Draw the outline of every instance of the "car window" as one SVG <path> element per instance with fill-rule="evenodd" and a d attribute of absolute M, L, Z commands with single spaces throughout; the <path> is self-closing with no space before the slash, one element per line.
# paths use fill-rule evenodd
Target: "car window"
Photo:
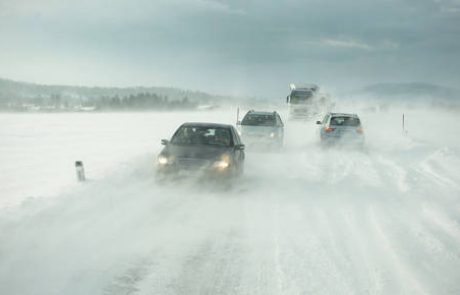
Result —
<path fill-rule="evenodd" d="M 359 118 L 354 117 L 342 116 L 335 116 L 337 117 L 332 117 L 330 123 L 331 126 L 358 126 L 360 125 L 360 121 Z"/>
<path fill-rule="evenodd" d="M 252 114 L 247 114 L 243 119 L 241 123 L 241 125 L 257 126 L 275 126 L 276 122 L 275 117 L 274 115 L 270 115 Z"/>
<path fill-rule="evenodd" d="M 222 128 L 220 127 L 214 128 L 198 126 L 181 126 L 173 136 L 171 140 L 171 144 L 184 145 L 204 145 L 219 146 L 223 146 L 227 147 L 232 145 L 233 141 L 229 128 Z"/>

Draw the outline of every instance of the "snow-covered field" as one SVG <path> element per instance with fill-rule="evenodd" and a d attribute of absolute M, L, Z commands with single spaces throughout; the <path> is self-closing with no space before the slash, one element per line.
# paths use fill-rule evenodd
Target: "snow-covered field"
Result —
<path fill-rule="evenodd" d="M 286 122 L 286 148 L 280 153 L 247 151 L 245 173 L 241 182 L 228 189 L 209 187 L 204 183 L 157 184 L 154 179 L 155 154 L 161 149 L 160 139 L 169 137 L 179 124 L 185 121 L 210 121 L 235 123 L 235 108 L 209 112 L 68 114 L 0 114 L 0 294 L 16 295 L 39 294 L 362 294 L 460 294 L 460 141 L 458 126 L 459 113 L 424 108 L 373 110 L 364 106 L 341 106 L 340 111 L 358 110 L 365 128 L 366 146 L 365 151 L 320 149 L 314 122 Z M 77 159 L 84 161 L 88 182 L 76 183 L 74 163 Z M 406 113 L 408 135 L 401 133 L 401 114 Z"/>

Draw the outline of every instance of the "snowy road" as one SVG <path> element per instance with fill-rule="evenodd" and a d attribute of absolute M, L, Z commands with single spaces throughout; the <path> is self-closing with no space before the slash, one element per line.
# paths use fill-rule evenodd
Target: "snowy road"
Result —
<path fill-rule="evenodd" d="M 234 123 L 234 110 L 187 113 L 4 115 L 0 117 L 0 158 L 1 164 L 0 195 L 3 208 L 0 212 L 0 294 L 339 294 L 460 294 L 460 141 L 455 130 L 458 113 L 419 109 L 406 110 L 409 134 L 403 137 L 400 128 L 401 109 L 391 109 L 384 112 L 361 112 L 368 144 L 365 151 L 319 149 L 313 123 L 287 122 L 286 149 L 280 153 L 246 152 L 245 178 L 231 189 L 209 188 L 200 183 L 189 183 L 158 185 L 154 180 L 153 163 L 161 138 L 167 138 L 181 121 L 213 121 Z M 82 185 L 75 184 L 72 164 L 77 158 L 85 160 L 90 181 Z"/>

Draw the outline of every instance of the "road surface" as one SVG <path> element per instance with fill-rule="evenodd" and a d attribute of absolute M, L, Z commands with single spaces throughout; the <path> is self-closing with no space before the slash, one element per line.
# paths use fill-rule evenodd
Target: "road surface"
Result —
<path fill-rule="evenodd" d="M 154 177 L 154 164 L 161 138 L 167 138 L 182 121 L 213 121 L 234 123 L 234 109 L 207 112 L 88 114 L 13 114 L 0 117 L 1 202 L 0 219 L 0 294 L 304 294 L 460 294 L 460 141 L 455 130 L 457 113 L 427 109 L 367 111 L 363 107 L 361 115 L 366 135 L 366 150 L 334 149 L 323 150 L 319 147 L 314 122 L 286 122 L 286 146 L 282 152 L 260 152 L 247 150 L 245 177 L 231 187 L 212 186 L 192 179 L 178 183 L 158 184 Z M 76 160 L 84 160 L 89 180 L 82 184 L 76 183 L 72 163 Z M 402 135 L 400 117 L 406 111 L 408 134 Z"/>

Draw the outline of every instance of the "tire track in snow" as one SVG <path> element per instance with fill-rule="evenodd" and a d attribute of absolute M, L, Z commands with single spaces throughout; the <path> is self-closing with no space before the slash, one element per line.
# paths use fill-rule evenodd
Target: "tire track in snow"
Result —
<path fill-rule="evenodd" d="M 277 278 L 276 276 L 277 284 L 277 294 L 281 294 L 284 287 L 285 273 L 283 270 L 281 263 L 281 250 L 280 241 L 281 243 L 280 236 L 280 208 L 279 199 L 277 198 L 275 202 L 276 204 L 274 216 L 275 223 L 274 230 L 274 245 L 275 243 L 274 259 L 276 272 Z"/>
<path fill-rule="evenodd" d="M 381 171 L 382 179 L 389 185 L 396 187 L 397 191 L 405 193 L 410 190 L 410 187 L 407 180 L 407 170 L 401 166 L 397 164 L 394 160 L 390 160 L 388 157 L 384 157 L 381 155 L 376 158 L 376 162 L 380 167 L 376 170 Z"/>
<path fill-rule="evenodd" d="M 334 259 L 329 255 L 321 238 L 323 229 L 317 228 L 312 220 L 314 217 L 314 212 L 306 211 L 298 211 L 298 207 L 294 207 L 290 206 L 290 208 L 283 207 L 281 213 L 283 217 L 281 224 L 282 242 L 280 261 L 286 278 L 283 291 L 283 294 L 300 294 L 311 293 L 318 294 L 345 293 L 353 293 L 352 283 L 349 279 L 347 274 L 342 271 Z"/>
<path fill-rule="evenodd" d="M 416 263 L 412 263 L 418 270 L 420 278 L 427 283 L 425 284 L 432 294 L 460 294 L 460 287 L 458 283 L 460 280 L 460 275 L 458 272 L 460 265 L 459 254 L 455 245 L 453 249 L 448 240 L 444 238 L 443 234 L 438 232 L 429 226 L 421 226 L 414 228 L 408 236 L 416 240 L 418 249 L 414 251 L 419 259 Z"/>
<path fill-rule="evenodd" d="M 392 268 L 398 275 L 401 281 L 402 293 L 409 294 L 407 293 L 424 294 L 428 294 L 425 287 L 422 284 L 415 276 L 413 270 L 409 268 L 407 264 L 398 253 L 394 241 L 393 242 L 381 220 L 382 219 L 376 211 L 373 205 L 369 211 L 369 221 L 372 228 L 371 232 L 374 234 L 376 239 L 380 242 L 382 249 L 387 255 L 388 258 L 393 266 Z"/>
<path fill-rule="evenodd" d="M 365 214 L 360 214 L 359 211 L 367 211 L 369 207 L 360 208 L 358 209 L 350 206 L 346 206 L 339 213 L 343 221 L 341 231 L 346 234 L 345 244 L 347 247 L 347 251 L 352 261 L 352 268 L 348 271 L 351 273 L 356 272 L 355 278 L 358 282 L 359 289 L 357 293 L 362 294 L 385 294 L 384 289 L 384 283 L 383 273 L 380 263 L 375 260 L 376 256 L 370 255 L 370 249 L 366 247 L 369 243 L 367 236 L 362 233 L 364 227 L 362 226 L 368 222 L 365 218 Z M 359 221 L 357 221 L 357 217 L 360 217 Z M 338 228 L 340 228 L 340 224 L 338 224 Z"/>
<path fill-rule="evenodd" d="M 440 209 L 435 209 L 437 205 L 431 204 L 428 206 L 426 203 L 422 208 L 422 212 L 426 219 L 433 224 L 436 225 L 437 229 L 447 234 L 456 244 L 460 244 L 460 225 L 458 221 L 451 218 L 447 215 L 445 211 L 439 213 Z"/>
<path fill-rule="evenodd" d="M 128 290 L 130 294 L 142 293 L 153 288 L 162 294 L 170 291 L 167 286 L 168 282 L 174 279 L 175 275 L 180 269 L 182 261 L 186 261 L 189 254 L 188 246 L 193 251 L 201 243 L 205 243 L 208 237 L 206 232 L 196 232 L 195 236 L 188 234 L 182 234 L 183 231 L 189 231 L 202 226 L 202 218 L 208 219 L 212 217 L 207 216 L 206 211 L 216 205 L 220 201 L 225 201 L 226 198 L 216 197 L 213 191 L 189 190 L 186 197 L 183 191 L 187 188 L 173 189 L 167 186 L 162 188 L 154 187 L 150 190 L 164 192 L 153 198 L 155 202 L 149 201 L 155 214 L 148 216 L 148 210 L 141 203 L 135 206 L 143 208 L 138 219 L 142 221 L 142 215 L 148 219 L 143 219 L 144 224 L 141 224 L 141 231 L 146 237 L 144 242 L 146 251 L 139 253 L 133 253 L 133 259 L 137 262 L 139 254 L 144 257 L 142 263 L 128 263 L 127 269 L 118 271 L 119 275 L 114 277 L 111 282 L 106 288 L 114 294 L 125 294 Z M 134 206 L 135 201 L 131 199 L 130 204 Z M 142 233 L 136 240 L 142 239 Z M 211 226 L 210 233 L 214 231 Z M 144 193 L 149 194 L 149 189 Z M 168 197 L 162 197 L 164 193 Z"/>
<path fill-rule="evenodd" d="M 355 228 L 348 219 L 349 212 L 343 210 L 328 208 L 316 208 L 315 213 L 316 222 L 318 227 L 324 235 L 322 239 L 325 249 L 333 258 L 341 270 L 349 279 L 355 293 L 359 293 L 376 294 L 380 289 L 380 280 L 379 276 L 370 265 L 371 259 L 363 245 L 361 240 L 357 234 Z"/>
<path fill-rule="evenodd" d="M 444 294 L 455 294 L 460 292 L 458 283 L 460 275 L 455 275 L 460 266 L 459 255 L 457 248 L 458 242 L 453 246 L 451 240 L 447 239 L 445 234 L 437 228 L 432 227 L 434 224 L 426 218 L 420 208 L 410 208 L 410 204 L 404 204 L 407 208 L 404 215 L 394 213 L 387 210 L 385 214 L 388 218 L 388 232 L 394 242 L 395 246 L 406 263 L 417 277 L 419 281 L 427 282 L 425 285 L 426 290 L 437 290 L 437 292 Z"/>
<path fill-rule="evenodd" d="M 182 264 L 180 271 L 173 281 L 175 285 L 171 288 L 172 294 L 223 294 L 227 293 L 238 294 L 242 294 L 241 281 L 241 277 L 245 274 L 244 268 L 246 258 L 245 254 L 246 252 L 241 243 L 240 238 L 235 236 L 240 234 L 233 229 L 229 229 L 219 235 L 210 237 L 201 244 L 199 248 L 186 256 Z"/>
<path fill-rule="evenodd" d="M 149 290 L 159 294 L 219 294 L 227 292 L 241 293 L 241 278 L 244 268 L 246 257 L 246 251 L 243 243 L 245 231 L 241 224 L 242 219 L 237 217 L 241 211 L 241 204 L 240 200 L 227 199 L 219 197 L 208 199 L 191 199 L 195 204 L 194 208 L 188 208 L 190 212 L 183 218 L 171 222 L 186 224 L 185 230 L 191 232 L 187 234 L 175 231 L 178 235 L 166 244 L 167 247 L 176 244 L 184 244 L 176 251 L 166 251 L 158 253 L 151 252 L 153 258 L 163 254 L 164 263 L 175 264 L 173 269 L 165 270 L 169 272 L 162 282 L 158 282 L 153 274 L 142 284 L 148 286 L 148 281 L 152 282 Z"/>
<path fill-rule="evenodd" d="M 431 182 L 435 184 L 435 186 L 442 188 L 452 189 L 456 191 L 460 191 L 460 187 L 459 183 L 451 178 L 450 176 L 441 174 L 441 171 L 438 172 L 433 163 L 432 164 L 430 159 L 426 161 L 422 162 L 417 170 L 420 175 L 425 179 L 425 181 Z"/>
<path fill-rule="evenodd" d="M 105 288 L 105 294 L 110 295 L 116 295 L 120 294 L 127 295 L 138 294 L 141 289 L 139 285 L 141 281 L 145 279 L 150 272 L 153 265 L 149 259 L 145 259 L 135 263 L 122 274 L 114 279 L 110 285 Z"/>

